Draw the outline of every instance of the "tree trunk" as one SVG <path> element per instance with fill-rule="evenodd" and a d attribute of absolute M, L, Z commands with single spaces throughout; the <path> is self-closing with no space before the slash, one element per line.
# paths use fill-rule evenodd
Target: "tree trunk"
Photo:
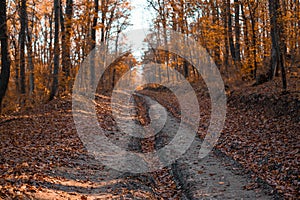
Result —
<path fill-rule="evenodd" d="M 227 6 L 225 6 L 227 5 L 223 6 L 223 11 L 222 16 L 224 20 L 224 41 L 225 45 L 224 62 L 225 67 L 226 71 L 228 68 L 229 62 L 228 58 L 229 60 L 229 46 L 228 29 L 228 25 L 227 10 Z"/>
<path fill-rule="evenodd" d="M 66 52 L 65 56 L 66 62 L 65 60 L 67 68 L 68 66 L 67 76 L 70 76 L 70 69 L 72 69 L 71 54 L 71 37 L 72 27 L 73 9 L 73 0 L 67 0 L 66 7 L 66 18 L 65 22 L 66 30 L 66 48 L 65 52 Z"/>
<path fill-rule="evenodd" d="M 54 60 L 53 77 L 52 88 L 50 94 L 50 100 L 52 100 L 55 96 L 57 92 L 58 88 L 58 81 L 59 63 L 59 57 L 60 53 L 59 40 L 59 27 L 60 9 L 60 0 L 54 0 L 54 18 L 55 24 L 54 43 Z"/>
<path fill-rule="evenodd" d="M 257 76 L 257 46 L 256 29 L 255 31 L 256 23 L 256 19 L 257 21 L 255 14 L 256 16 L 256 11 L 258 7 L 258 2 L 254 1 L 254 5 L 253 7 L 252 3 L 248 0 L 248 5 L 250 13 L 251 26 L 252 34 L 252 40 L 253 58 L 253 77 L 255 80 Z"/>
<path fill-rule="evenodd" d="M 99 6 L 99 0 L 94 0 L 94 14 L 92 26 L 91 30 L 91 34 L 92 42 L 91 47 L 92 53 L 90 61 L 90 83 L 93 87 L 94 84 L 95 78 L 95 63 L 94 56 L 95 58 L 94 51 L 93 51 L 96 46 L 96 42 L 97 36 L 96 37 L 97 29 L 98 18 Z"/>
<path fill-rule="evenodd" d="M 25 9 L 26 13 L 26 22 L 27 40 L 27 44 L 28 64 L 30 73 L 29 76 L 29 91 L 31 95 L 34 91 L 35 84 L 34 83 L 34 67 L 33 58 L 32 41 L 32 34 L 29 30 L 29 26 L 28 19 L 27 11 Z M 33 30 L 32 28 L 31 30 Z"/>
<path fill-rule="evenodd" d="M 17 93 L 21 92 L 20 91 L 19 82 L 19 62 L 15 59 L 14 63 L 15 69 L 15 78 L 14 76 L 15 82 L 15 88 Z M 16 39 L 12 34 L 12 44 L 14 49 L 14 53 L 13 57 L 15 58 L 19 58 L 19 46 L 17 44 Z"/>
<path fill-rule="evenodd" d="M 228 32 L 229 38 L 230 49 L 231 55 L 233 60 L 236 61 L 235 54 L 236 54 L 234 44 L 233 36 L 232 21 L 231 9 L 230 0 L 227 0 L 226 7 L 227 7 L 226 11 L 227 10 L 228 28 Z"/>
<path fill-rule="evenodd" d="M 239 20 L 240 14 L 240 4 L 239 0 L 234 0 L 235 6 L 235 39 L 236 37 L 235 46 L 235 57 L 237 62 L 240 62 L 241 61 L 240 52 L 240 24 Z"/>
<path fill-rule="evenodd" d="M 62 50 L 63 48 L 62 55 L 62 63 L 63 81 L 63 86 L 65 90 L 68 88 L 68 80 L 70 75 L 71 61 L 70 55 L 71 41 L 71 31 L 72 25 L 73 5 L 73 0 L 67 0 L 66 5 L 66 11 L 65 18 L 64 18 L 62 10 L 62 6 L 60 6 L 60 20 L 62 36 Z"/>
<path fill-rule="evenodd" d="M 250 58 L 247 57 L 249 57 L 250 45 L 249 39 L 248 34 L 249 36 L 248 29 L 249 31 L 248 24 L 248 20 L 246 16 L 243 3 L 241 5 L 242 16 L 244 25 L 243 29 L 244 35 L 245 47 L 243 59 L 245 60 Z"/>
<path fill-rule="evenodd" d="M 25 55 L 25 51 L 26 33 L 26 21 L 27 17 L 26 12 L 27 7 L 26 4 L 26 0 L 22 0 L 21 3 L 21 11 L 20 16 L 21 26 L 19 35 L 20 47 L 20 78 L 21 94 L 25 94 L 26 92 L 26 79 L 25 70 L 26 66 Z"/>
<path fill-rule="evenodd" d="M 0 31 L 1 51 L 1 63 L 0 82 L 0 114 L 1 112 L 2 102 L 6 92 L 8 86 L 10 74 L 10 63 L 9 56 L 8 43 L 7 28 L 7 24 L 6 19 L 7 21 L 6 6 L 6 1 L 1 1 L 0 4 Z"/>
<path fill-rule="evenodd" d="M 216 37 L 215 43 L 216 43 L 215 47 L 214 48 L 214 54 L 215 62 L 218 68 L 220 69 L 221 63 L 221 53 L 220 46 L 221 42 L 219 37 Z M 219 22 L 220 16 L 218 8 L 218 2 L 217 0 L 212 3 L 213 7 L 212 15 L 213 19 L 213 24 L 217 24 L 219 26 L 220 24 L 220 20 Z"/>
<path fill-rule="evenodd" d="M 49 65 L 49 70 L 52 75 L 52 67 L 51 65 L 53 64 L 49 64 L 53 61 L 51 61 L 53 57 L 53 21 L 54 9 L 53 7 L 51 14 L 51 16 L 49 18 L 49 22 L 50 26 L 49 31 L 49 39 L 48 54 L 47 60 Z"/>
<path fill-rule="evenodd" d="M 270 74 L 269 75 L 271 80 L 274 76 L 275 71 L 276 73 L 276 69 L 280 67 L 282 76 L 282 80 L 283 88 L 285 91 L 287 89 L 287 85 L 285 69 L 284 62 L 284 54 L 282 46 L 282 42 L 281 33 L 279 29 L 278 22 L 280 16 L 280 5 L 279 0 L 269 0 L 269 8 L 271 23 L 271 27 L 272 47 L 272 54 L 271 61 Z"/>
<path fill-rule="evenodd" d="M 106 30 L 105 24 L 107 9 L 106 0 L 101 0 L 101 35 L 100 40 L 102 44 L 105 40 L 105 28 Z"/>

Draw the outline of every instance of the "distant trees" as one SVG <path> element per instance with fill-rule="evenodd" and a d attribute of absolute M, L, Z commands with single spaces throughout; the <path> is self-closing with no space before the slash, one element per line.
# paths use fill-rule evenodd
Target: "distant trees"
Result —
<path fill-rule="evenodd" d="M 8 46 L 7 25 L 7 10 L 6 1 L 1 1 L 0 4 L 0 31 L 1 51 L 1 63 L 0 82 L 0 111 L 1 113 L 2 101 L 7 89 L 10 75 L 10 64 Z"/>
<path fill-rule="evenodd" d="M 83 60 L 98 43 L 113 45 L 108 48 L 118 51 L 120 34 L 130 25 L 130 18 L 131 5 L 129 0 L 84 0 L 80 1 L 70 0 L 17 0 L 15 1 L 7 1 L 8 5 L 1 16 L 3 25 L 7 21 L 7 26 L 1 25 L 1 61 L 1 84 L 0 100 L 2 101 L 6 88 L 7 75 L 12 74 L 11 83 L 12 87 L 8 90 L 5 104 L 15 108 L 21 107 L 25 104 L 33 104 L 37 101 L 45 101 L 53 98 L 57 95 L 69 93 L 76 74 Z M 280 72 L 283 82 L 283 88 L 287 87 L 286 78 L 286 67 L 294 64 L 300 56 L 300 2 L 292 0 L 279 1 L 261 0 L 224 0 L 191 0 L 187 1 L 181 0 L 147 0 L 149 7 L 157 14 L 153 24 L 153 29 L 170 28 L 196 40 L 203 46 L 214 59 L 223 74 L 228 78 L 239 77 L 244 80 L 259 78 L 261 74 L 268 74 L 268 78 L 271 79 Z M 145 57 L 155 57 L 156 61 L 172 67 L 179 71 L 188 79 L 195 79 L 199 77 L 194 67 L 179 56 L 167 52 L 155 51 L 146 53 Z M 123 68 L 120 66 L 116 68 L 110 68 L 104 75 L 102 81 L 107 83 L 110 87 L 114 85 Z M 167 32 L 162 31 L 153 37 L 162 45 L 166 43 L 168 37 Z M 92 59 L 90 69 L 85 76 L 94 82 L 94 66 Z M 173 75 L 167 70 L 166 76 L 171 79 Z M 158 70 L 158 80 L 164 75 Z M 9 68 L 9 60 L 11 60 L 11 65 Z M 2 7 L 6 3 L 1 2 Z"/>
<path fill-rule="evenodd" d="M 130 23 L 129 19 L 131 7 L 129 0 L 85 0 L 81 1 L 67 0 L 46 0 L 42 1 L 32 0 L 17 0 L 15 1 L 8 1 L 9 6 L 7 6 L 5 14 L 11 16 L 7 19 L 8 27 L 7 33 L 8 39 L 7 48 L 11 53 L 11 57 L 12 87 L 7 94 L 7 100 L 5 104 L 14 108 L 31 105 L 37 102 L 51 100 L 57 95 L 69 93 L 77 71 L 81 63 L 94 47 L 101 42 L 118 47 L 118 39 L 120 34 L 128 27 Z M 116 80 L 119 73 L 113 71 L 109 74 L 106 74 L 106 79 Z M 4 82 L 1 79 L 1 85 L 4 86 Z M 0 69 L 5 72 L 6 67 Z M 91 71 L 88 75 L 95 75 Z M 5 56 L 0 58 L 5 60 Z"/>
<path fill-rule="evenodd" d="M 180 0 L 160 1 L 162 0 L 147 0 L 149 5 L 155 11 L 157 16 L 152 27 L 167 27 L 174 30 L 195 38 L 208 52 L 214 59 L 224 74 L 229 78 L 235 73 L 245 80 L 254 80 L 261 74 L 268 74 L 270 62 L 272 67 L 269 78 L 273 78 L 274 74 L 280 71 L 282 76 L 283 88 L 286 88 L 285 66 L 291 63 L 300 53 L 299 49 L 300 33 L 299 21 L 300 17 L 299 6 L 299 1 L 289 0 L 280 1 L 260 0 L 236 0 L 232 1 L 228 0 L 223 1 L 215 0 L 211 1 L 203 0 L 191 0 L 187 2 Z M 188 72 L 193 72 L 193 67 L 190 65 L 186 71 L 187 65 L 182 64 L 179 68 L 185 75 Z M 293 58 L 285 59 L 286 55 L 290 55 Z"/>

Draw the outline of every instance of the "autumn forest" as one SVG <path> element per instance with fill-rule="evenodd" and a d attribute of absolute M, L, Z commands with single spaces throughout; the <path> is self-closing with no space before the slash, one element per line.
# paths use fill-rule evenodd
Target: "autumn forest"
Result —
<path fill-rule="evenodd" d="M 0 199 L 244 199 L 298 199 L 300 195 L 300 175 L 299 170 L 300 152 L 300 0 L 111 0 L 7 0 L 0 3 Z M 113 152 L 122 157 L 111 166 L 102 161 L 107 151 L 91 149 L 89 141 L 104 141 L 96 138 L 92 124 L 94 115 L 104 135 L 115 145 L 125 150 L 126 154 Z M 147 29 L 147 34 L 143 41 L 143 49 L 137 52 L 126 44 L 126 32 L 135 31 L 138 19 Z M 209 62 L 211 67 L 215 66 L 214 76 L 220 75 L 223 84 L 207 82 L 207 71 L 201 72 L 197 66 L 198 46 L 212 60 L 201 62 Z M 195 128 L 196 136 L 182 155 L 170 163 L 166 162 L 189 142 L 182 139 L 175 148 L 171 146 L 183 129 L 184 137 L 189 138 L 189 130 Z M 133 93 L 117 90 L 126 75 L 126 84 L 134 85 L 144 78 L 154 83 L 138 86 Z M 100 76 L 97 67 L 104 64 L 98 59 L 105 54 L 116 57 Z M 206 145 L 211 145 L 210 152 L 203 158 L 198 158 L 199 150 Z M 158 47 L 175 47 L 186 53 L 186 57 Z M 171 153 L 159 153 L 165 146 L 171 148 Z M 122 126 L 136 135 L 125 136 Z M 222 124 L 221 130 L 210 128 L 216 124 Z M 154 170 L 138 171 L 145 165 Z M 156 152 L 158 156 L 147 157 L 149 152 Z M 129 161 L 129 155 L 135 155 L 135 162 Z M 156 66 L 148 67 L 149 63 L 158 63 L 161 67 Z M 129 99 L 130 105 L 123 102 L 125 97 Z M 96 92 L 89 101 L 91 90 Z M 213 107 L 220 106 L 224 101 L 224 109 Z M 154 132 L 162 122 L 160 131 Z M 85 132 L 80 133 L 79 123 Z M 90 109 L 90 103 L 95 111 L 95 115 Z M 214 140 L 215 133 L 219 133 L 218 138 Z M 185 84 L 192 86 L 183 89 Z M 118 168 L 119 163 L 123 163 L 122 167 Z M 82 70 L 86 64 L 88 69 Z M 211 93 L 218 90 L 217 95 Z"/>

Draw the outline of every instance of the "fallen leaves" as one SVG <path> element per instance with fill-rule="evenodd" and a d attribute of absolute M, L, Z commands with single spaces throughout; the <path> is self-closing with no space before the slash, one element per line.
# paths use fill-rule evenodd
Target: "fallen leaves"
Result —
<path fill-rule="evenodd" d="M 155 183 L 149 182 L 154 178 L 140 179 L 137 177 L 118 177 L 106 182 L 110 175 L 102 164 L 98 162 L 94 163 L 95 159 L 89 156 L 85 148 L 78 137 L 73 120 L 71 110 L 71 97 L 64 99 L 57 99 L 45 105 L 38 107 L 33 110 L 15 114 L 15 116 L 8 117 L 4 116 L 0 116 L 0 199 L 68 199 L 72 200 L 83 199 L 133 199 L 138 196 L 142 199 L 161 199 L 163 196 L 169 199 L 179 199 L 180 190 L 177 190 L 176 185 L 167 169 L 152 173 L 151 177 L 154 177 Z M 106 130 L 113 131 L 117 129 L 112 114 L 110 106 L 110 98 L 100 95 L 96 97 L 96 107 L 98 115 L 99 124 Z M 147 117 L 144 108 L 137 109 L 142 113 L 142 117 L 136 119 L 142 124 L 147 123 Z M 145 150 L 153 148 L 152 140 L 148 140 L 144 146 Z M 115 134 L 111 134 L 112 140 L 117 138 L 113 138 Z"/>
<path fill-rule="evenodd" d="M 71 98 L 62 100 L 58 99 L 31 111 L 27 111 L 10 116 L 0 116 L 0 198 L 7 199 L 17 198 L 22 196 L 26 199 L 30 199 L 29 194 L 50 194 L 50 189 L 45 189 L 45 184 L 53 187 L 66 181 L 56 176 L 59 169 L 72 169 L 77 173 L 72 174 L 76 179 L 78 185 L 85 184 L 90 185 L 89 179 L 98 171 L 104 171 L 104 166 L 90 166 L 86 164 L 87 153 L 76 133 L 71 111 Z M 291 199 L 299 195 L 300 182 L 299 167 L 300 163 L 299 100 L 292 94 L 286 95 L 276 92 L 273 86 L 262 85 L 256 88 L 249 88 L 239 91 L 235 91 L 229 98 L 228 117 L 221 137 L 218 144 L 217 148 L 241 164 L 245 169 L 254 173 L 254 179 L 260 178 L 269 184 L 278 192 Z M 176 194 L 172 192 L 176 184 L 168 174 L 168 168 L 151 175 L 155 178 L 157 188 L 151 183 L 145 184 L 151 186 L 149 190 L 130 190 L 123 188 L 122 192 L 131 197 L 136 193 L 146 199 L 154 199 L 160 196 L 171 196 Z M 98 96 L 96 106 L 100 125 L 107 130 L 115 131 L 115 122 L 111 116 L 111 111 L 109 107 L 110 99 Z M 208 94 L 196 87 L 200 104 L 201 121 L 198 133 L 203 138 L 206 133 L 210 118 L 210 102 Z M 155 97 L 157 101 L 166 106 L 176 117 L 180 117 L 180 111 L 176 97 L 166 90 L 158 93 L 151 91 L 143 91 Z M 56 192 L 57 198 L 68 197 L 75 199 L 85 198 L 87 196 L 78 193 L 64 192 L 60 193 Z M 144 144 L 145 151 L 153 149 L 153 141 L 149 140 Z M 145 112 L 142 108 L 140 112 L 144 113 L 143 117 L 137 119 L 142 124 L 147 124 Z M 112 190 L 110 194 L 102 194 L 108 198 L 119 197 L 116 191 Z M 245 189 L 254 189 L 258 186 L 256 182 L 245 186 Z M 140 184 L 146 180 L 133 179 Z M 87 174 L 80 174 L 82 170 L 87 170 Z M 226 184 L 220 180 L 219 185 Z M 123 181 L 128 185 L 129 180 Z M 204 171 L 198 171 L 199 175 Z M 99 176 L 98 180 L 104 178 Z M 166 192 L 166 188 L 171 189 Z"/>
<path fill-rule="evenodd" d="M 283 94 L 277 86 L 279 79 L 256 87 L 249 87 L 240 89 L 233 92 L 228 98 L 228 110 L 226 123 L 219 141 L 217 148 L 241 164 L 248 171 L 254 172 L 256 178 L 260 178 L 270 185 L 279 193 L 288 198 L 294 198 L 300 195 L 300 175 L 299 171 L 300 161 L 300 155 L 299 151 L 300 147 L 300 104 L 299 91 L 292 91 L 296 88 L 296 83 L 290 82 L 290 94 Z M 210 100 L 206 90 L 197 86 L 194 87 L 197 92 L 201 114 L 200 126 L 198 132 L 200 137 L 204 139 L 210 119 Z M 164 106 L 176 117 L 180 118 L 180 112 L 176 98 L 168 91 L 164 90 L 157 92 L 149 90 L 141 92 L 153 97 Z M 244 189 L 252 189 L 256 188 L 256 184 L 246 185 Z"/>

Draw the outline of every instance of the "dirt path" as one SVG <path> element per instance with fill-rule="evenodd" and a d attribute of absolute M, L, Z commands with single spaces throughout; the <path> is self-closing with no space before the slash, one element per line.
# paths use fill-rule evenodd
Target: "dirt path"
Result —
<path fill-rule="evenodd" d="M 245 176 L 244 176 L 237 171 L 235 173 L 231 166 L 226 166 L 217 156 L 212 153 L 202 160 L 197 159 L 198 152 L 201 146 L 201 141 L 197 138 L 191 147 L 191 148 L 184 156 L 183 158 L 177 161 L 173 168 L 180 182 L 183 186 L 184 191 L 186 195 L 189 199 L 258 199 L 273 199 L 259 189 L 255 190 L 247 190 L 245 189 L 247 185 L 251 184 L 250 180 Z"/>
<path fill-rule="evenodd" d="M 202 144 L 201 140 L 197 137 L 188 151 L 171 167 L 172 173 L 175 177 L 178 186 L 183 189 L 185 198 L 190 199 L 271 199 L 271 197 L 266 195 L 265 193 L 260 190 L 247 190 L 245 189 L 248 184 L 251 184 L 249 179 L 241 174 L 237 171 L 234 173 L 231 166 L 225 166 L 226 164 L 220 160 L 217 156 L 212 153 L 205 158 L 201 160 L 197 157 Z M 176 133 L 179 124 L 178 120 L 169 113 L 166 125 L 158 135 L 156 138 L 156 144 L 157 148 L 161 148 L 165 145 L 173 138 Z M 148 97 L 144 97 L 150 105 L 155 102 Z"/>
<path fill-rule="evenodd" d="M 198 160 L 198 155 L 200 140 L 196 138 L 191 148 L 176 163 L 154 172 L 140 174 L 124 173 L 108 168 L 88 154 L 85 148 L 78 137 L 71 113 L 71 105 L 69 100 L 63 100 L 62 105 L 48 106 L 45 110 L 33 112 L 37 117 L 29 120 L 26 116 L 34 115 L 30 112 L 20 117 L 16 117 L 1 124 L 0 191 L 0 199 L 68 199 L 72 200 L 79 199 L 85 200 L 108 199 L 227 199 L 271 199 L 259 190 L 243 190 L 249 182 L 247 178 L 239 174 L 234 174 L 229 166 L 224 165 L 222 161 L 213 154 L 202 160 Z M 112 121 L 107 124 L 107 134 L 119 144 L 131 150 L 141 152 L 147 152 L 160 149 L 169 143 L 177 132 L 179 124 L 178 120 L 165 110 L 167 114 L 166 124 L 160 133 L 149 139 L 122 141 L 122 134 Z M 147 123 L 148 117 L 148 110 L 155 102 L 148 97 L 140 98 L 137 102 L 139 109 L 139 123 Z M 105 107 L 109 104 L 109 100 L 102 98 L 99 106 L 106 112 Z M 109 113 L 101 113 L 101 116 L 110 117 Z"/>

